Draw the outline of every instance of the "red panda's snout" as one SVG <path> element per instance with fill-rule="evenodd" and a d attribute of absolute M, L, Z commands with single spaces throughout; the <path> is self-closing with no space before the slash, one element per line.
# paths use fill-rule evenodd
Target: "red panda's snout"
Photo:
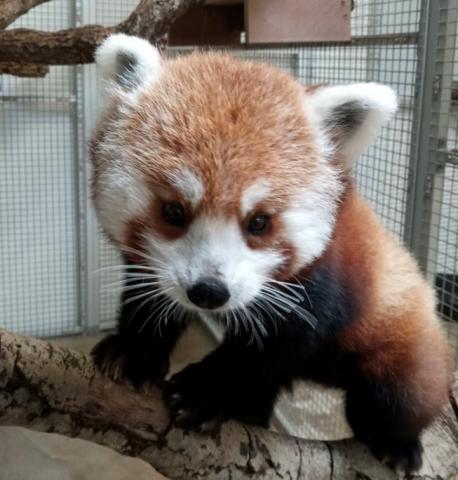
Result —
<path fill-rule="evenodd" d="M 271 247 L 255 249 L 249 246 L 243 227 L 236 218 L 226 218 L 216 213 L 212 215 L 204 214 L 196 216 L 175 240 L 169 240 L 157 229 L 146 229 L 143 233 L 143 247 L 151 261 L 151 265 L 156 267 L 157 280 L 162 290 L 182 307 L 189 310 L 210 311 L 221 313 L 245 308 L 259 296 L 266 281 L 273 278 L 277 269 L 285 262 L 282 250 Z"/>
<path fill-rule="evenodd" d="M 199 307 L 210 310 L 221 307 L 230 299 L 230 293 L 225 283 L 216 277 L 200 277 L 187 291 L 188 298 L 191 302 Z"/>

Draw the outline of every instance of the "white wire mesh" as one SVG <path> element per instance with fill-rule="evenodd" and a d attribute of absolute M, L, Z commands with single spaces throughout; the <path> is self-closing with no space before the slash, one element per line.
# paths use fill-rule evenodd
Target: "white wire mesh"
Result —
<path fill-rule="evenodd" d="M 78 273 L 77 269 L 78 245 L 75 218 L 75 140 L 74 136 L 75 104 L 74 67 L 51 67 L 49 75 L 42 79 L 27 79 L 3 75 L 0 79 L 0 269 L 0 309 L 2 326 L 20 332 L 43 336 L 57 335 L 78 330 Z M 53 30 L 70 27 L 73 23 L 72 2 L 59 0 L 39 7 L 10 26 Z"/>

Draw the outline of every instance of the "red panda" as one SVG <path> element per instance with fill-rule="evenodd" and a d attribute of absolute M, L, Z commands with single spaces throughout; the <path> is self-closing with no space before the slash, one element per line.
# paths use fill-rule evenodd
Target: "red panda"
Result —
<path fill-rule="evenodd" d="M 100 71 L 105 108 L 91 144 L 94 201 L 103 230 L 126 257 L 126 279 L 118 331 L 94 347 L 93 358 L 101 370 L 116 380 L 125 378 L 137 385 L 162 379 L 168 371 L 169 354 L 191 317 L 203 315 L 226 324 L 224 343 L 199 363 L 188 366 L 169 380 L 163 395 L 177 423 L 186 428 L 203 429 L 216 418 L 232 418 L 267 426 L 278 392 L 299 377 L 346 389 L 346 416 L 357 438 L 367 443 L 375 455 L 411 472 L 421 466 L 421 432 L 439 413 L 447 400 L 451 364 L 447 343 L 435 312 L 434 295 L 410 254 L 383 227 L 356 190 L 351 174 L 352 165 L 395 111 L 398 105 L 392 89 L 375 83 L 304 88 L 292 77 L 264 64 L 238 60 L 222 53 L 195 53 L 175 59 L 164 59 L 147 41 L 123 35 L 110 36 L 95 53 Z"/>

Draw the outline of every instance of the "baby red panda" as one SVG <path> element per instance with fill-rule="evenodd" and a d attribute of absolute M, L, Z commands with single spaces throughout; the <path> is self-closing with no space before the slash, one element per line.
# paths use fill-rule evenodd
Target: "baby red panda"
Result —
<path fill-rule="evenodd" d="M 396 96 L 390 88 L 374 83 L 303 88 L 294 78 L 267 65 L 239 60 L 221 53 L 195 53 L 175 59 L 163 59 L 149 42 L 121 34 L 109 37 L 95 53 L 102 80 L 105 109 L 91 145 L 94 202 L 104 231 L 126 258 L 126 277 L 118 330 L 95 347 L 93 357 L 101 370 L 116 380 L 127 379 L 137 385 L 162 379 L 168 370 L 170 352 L 192 316 L 205 316 L 226 325 L 225 342 L 199 363 L 188 366 L 167 382 L 164 397 L 177 423 L 185 428 L 204 429 L 216 419 L 231 418 L 267 426 L 278 392 L 296 379 L 309 379 L 346 389 L 346 415 L 356 437 L 366 443 L 375 455 L 409 471 L 421 466 L 421 433 L 446 404 L 450 378 L 450 360 L 447 343 L 437 317 L 433 291 L 421 275 L 413 258 L 382 226 L 357 191 L 351 176 L 352 165 L 396 110 Z"/>

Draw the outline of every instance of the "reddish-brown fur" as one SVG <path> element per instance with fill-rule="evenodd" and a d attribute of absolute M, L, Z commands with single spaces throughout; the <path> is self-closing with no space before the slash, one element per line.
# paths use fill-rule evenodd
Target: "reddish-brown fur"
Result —
<path fill-rule="evenodd" d="M 226 210 L 229 215 L 238 212 L 238 203 L 242 192 L 261 172 L 269 178 L 274 178 L 288 190 L 296 182 L 302 183 L 315 170 L 317 153 L 312 141 L 312 134 L 304 116 L 301 100 L 303 95 L 301 87 L 287 75 L 261 64 L 233 62 L 232 57 L 210 54 L 205 56 L 195 55 L 168 62 L 163 74 L 154 89 L 148 90 L 139 101 L 140 106 L 126 128 L 125 137 L 132 146 L 138 143 L 138 149 L 142 152 L 149 149 L 150 138 L 143 136 L 150 130 L 158 139 L 162 169 L 167 170 L 183 167 L 183 162 L 197 172 L 204 183 L 206 192 L 205 200 L 201 208 L 207 211 Z M 143 154 L 139 160 L 138 167 L 146 176 L 157 175 Z M 168 125 L 167 119 L 160 116 L 160 110 L 173 112 L 173 125 Z M 304 164 L 303 154 L 309 152 L 310 161 Z M 293 146 L 300 149 L 300 158 L 296 156 Z M 281 199 L 282 191 L 277 189 L 276 195 Z M 221 91 L 214 94 L 216 84 Z M 223 192 L 231 192 L 225 198 Z"/>
<path fill-rule="evenodd" d="M 451 360 L 449 348 L 435 312 L 435 304 L 431 288 L 422 277 L 414 260 L 380 224 L 372 210 L 363 202 L 354 189 L 350 187 L 341 206 L 332 242 L 326 254 L 330 258 L 344 258 L 342 276 L 359 302 L 359 310 L 356 321 L 340 336 L 339 342 L 343 350 L 360 354 L 359 369 L 367 378 L 387 384 L 392 384 L 408 401 L 416 415 L 416 422 L 420 428 L 429 423 L 446 403 L 451 376 Z"/>

